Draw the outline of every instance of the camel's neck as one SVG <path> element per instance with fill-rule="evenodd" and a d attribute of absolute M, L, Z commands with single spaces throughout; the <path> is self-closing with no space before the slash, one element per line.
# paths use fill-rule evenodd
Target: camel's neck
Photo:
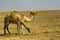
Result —
<path fill-rule="evenodd" d="M 24 16 L 25 21 L 29 21 L 28 22 L 32 20 L 33 20 L 34 16 L 32 15 L 31 14 L 30 18 L 26 18 L 28 17 Z"/>

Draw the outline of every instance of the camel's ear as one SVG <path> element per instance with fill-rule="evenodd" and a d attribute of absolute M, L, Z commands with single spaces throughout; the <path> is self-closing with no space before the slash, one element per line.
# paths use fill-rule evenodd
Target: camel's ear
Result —
<path fill-rule="evenodd" d="M 13 11 L 10 13 L 17 13 L 17 11 Z"/>
<path fill-rule="evenodd" d="M 16 11 L 12 11 L 16 13 L 18 12 Z"/>
<path fill-rule="evenodd" d="M 34 12 L 30 12 L 30 15 L 34 15 Z"/>
<path fill-rule="evenodd" d="M 37 13 L 35 12 L 30 12 L 30 14 L 35 16 Z"/>

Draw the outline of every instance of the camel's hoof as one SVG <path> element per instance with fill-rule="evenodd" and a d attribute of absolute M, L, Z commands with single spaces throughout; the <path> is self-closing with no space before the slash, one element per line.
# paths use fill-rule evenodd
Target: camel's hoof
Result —
<path fill-rule="evenodd" d="M 21 35 L 24 35 L 26 33 L 21 33 Z"/>
<path fill-rule="evenodd" d="M 16 35 L 20 35 L 20 33 L 16 33 Z"/>
<path fill-rule="evenodd" d="M 11 34 L 10 31 L 9 34 Z"/>

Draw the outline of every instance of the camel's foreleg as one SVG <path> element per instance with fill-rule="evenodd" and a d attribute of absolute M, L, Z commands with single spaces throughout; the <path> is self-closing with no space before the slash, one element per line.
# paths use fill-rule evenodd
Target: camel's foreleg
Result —
<path fill-rule="evenodd" d="M 22 23 L 26 29 L 27 29 L 29 33 L 31 33 L 29 28 L 23 23 Z"/>
<path fill-rule="evenodd" d="M 18 21 L 17 26 L 17 34 L 20 34 L 20 23 Z"/>
<path fill-rule="evenodd" d="M 23 31 L 23 26 L 21 22 L 20 25 L 20 33 L 23 34 L 24 34 Z"/>

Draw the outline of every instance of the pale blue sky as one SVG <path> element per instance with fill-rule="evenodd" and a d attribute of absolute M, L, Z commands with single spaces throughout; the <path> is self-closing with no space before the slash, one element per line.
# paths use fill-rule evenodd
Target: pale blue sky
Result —
<path fill-rule="evenodd" d="M 60 10 L 60 0 L 0 0 L 0 11 L 7 11 L 20 10 Z"/>

